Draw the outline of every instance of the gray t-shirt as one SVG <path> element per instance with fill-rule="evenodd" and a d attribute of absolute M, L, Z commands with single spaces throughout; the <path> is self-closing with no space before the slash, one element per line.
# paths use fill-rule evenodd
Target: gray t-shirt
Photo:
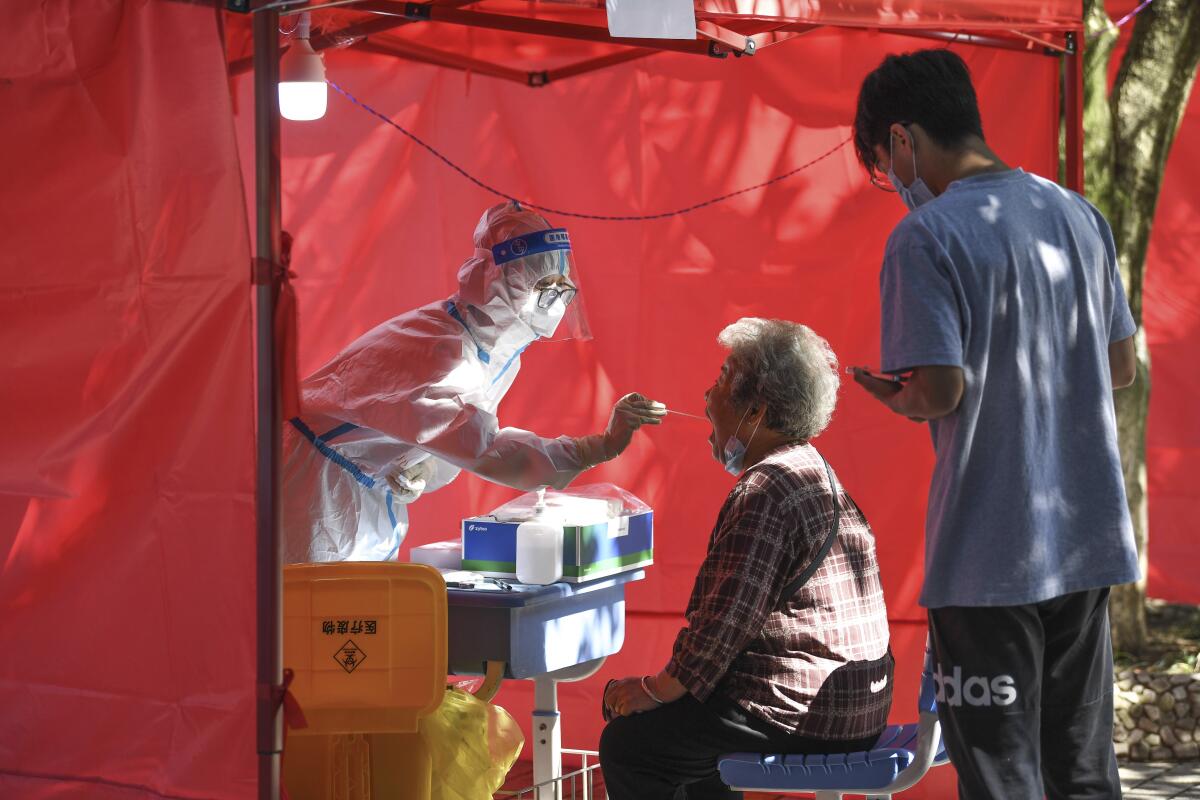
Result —
<path fill-rule="evenodd" d="M 1079 195 L 1018 169 L 955 181 L 943 194 L 906 216 L 889 238 L 881 274 L 883 371 L 895 372 L 921 365 L 959 366 L 964 370 L 965 390 L 958 410 L 930 424 L 936 457 L 927 511 L 925 573 L 921 602 L 925 607 L 1021 605 L 1077 591 L 1137 580 L 1139 571 L 1119 459 L 1107 346 L 1136 332 L 1119 276 L 1111 229 L 1101 214 Z"/>

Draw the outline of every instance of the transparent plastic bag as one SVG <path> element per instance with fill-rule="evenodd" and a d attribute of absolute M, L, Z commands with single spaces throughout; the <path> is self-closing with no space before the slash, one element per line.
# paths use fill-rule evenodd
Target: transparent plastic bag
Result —
<path fill-rule="evenodd" d="M 420 720 L 419 733 L 430 755 L 432 766 L 432 786 L 430 800 L 489 800 L 502 785 L 509 770 L 524 746 L 524 737 L 517 723 L 503 708 L 487 703 L 464 691 L 449 687 L 438 710 Z"/>
<path fill-rule="evenodd" d="M 598 524 L 616 518 L 638 514 L 651 510 L 643 501 L 627 491 L 610 483 L 575 486 L 559 491 L 547 488 L 544 493 L 544 510 L 539 513 L 537 506 L 540 494 L 536 491 L 528 492 L 503 504 L 486 516 L 501 522 L 524 522 L 536 517 L 551 518 L 565 525 L 573 526 Z"/>

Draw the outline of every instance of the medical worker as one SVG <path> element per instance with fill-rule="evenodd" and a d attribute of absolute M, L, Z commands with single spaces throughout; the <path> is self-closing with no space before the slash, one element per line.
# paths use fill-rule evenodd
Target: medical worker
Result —
<path fill-rule="evenodd" d="M 463 468 L 495 483 L 527 491 L 544 485 L 562 489 L 581 473 L 622 453 L 641 424 L 661 424 L 666 407 L 633 393 L 618 400 L 603 434 L 547 439 L 526 430 L 499 427 L 495 411 L 519 372 L 521 353 L 542 338 L 587 338 L 586 319 L 577 300 L 578 278 L 566 229 L 552 227 L 543 216 L 510 202 L 486 210 L 474 232 L 474 253 L 458 270 L 459 291 L 448 300 L 421 307 L 386 321 L 356 340 L 301 384 L 302 416 L 289 420 L 284 429 L 283 517 L 286 562 L 394 559 L 407 530 L 406 504 L 451 482 Z"/>

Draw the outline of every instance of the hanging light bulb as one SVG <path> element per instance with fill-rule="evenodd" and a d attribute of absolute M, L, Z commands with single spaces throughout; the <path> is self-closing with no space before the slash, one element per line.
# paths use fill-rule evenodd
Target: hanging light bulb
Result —
<path fill-rule="evenodd" d="M 293 42 L 281 59 L 278 86 L 280 113 L 286 119 L 298 121 L 317 120 L 325 115 L 327 104 L 327 90 L 322 56 L 314 51 L 309 40 L 310 28 L 309 12 L 303 12 L 300 16 Z"/>

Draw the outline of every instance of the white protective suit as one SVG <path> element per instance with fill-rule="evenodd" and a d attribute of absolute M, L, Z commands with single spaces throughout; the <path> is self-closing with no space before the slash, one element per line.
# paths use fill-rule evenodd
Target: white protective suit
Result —
<path fill-rule="evenodd" d="M 563 488 L 583 471 L 616 455 L 603 436 L 545 438 L 518 428 L 499 428 L 495 411 L 520 370 L 520 353 L 540 336 L 551 336 L 566 311 L 561 300 L 545 311 L 537 307 L 536 281 L 557 274 L 572 280 L 569 242 L 565 230 L 552 228 L 541 215 L 508 203 L 486 210 L 474 233 L 475 253 L 458 271 L 459 291 L 449 300 L 418 308 L 387 321 L 359 338 L 301 384 L 302 416 L 285 423 L 282 506 L 286 562 L 394 559 L 408 527 L 405 504 L 452 481 L 463 468 L 511 488 L 529 490 L 544 485 Z M 633 427 L 652 420 L 649 415 L 633 421 Z"/>

